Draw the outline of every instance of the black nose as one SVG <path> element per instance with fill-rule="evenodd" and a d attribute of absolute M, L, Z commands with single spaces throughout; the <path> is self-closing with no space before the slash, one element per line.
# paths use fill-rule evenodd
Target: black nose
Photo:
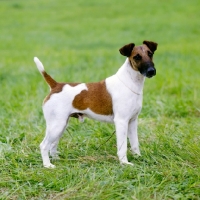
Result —
<path fill-rule="evenodd" d="M 156 71 L 155 68 L 151 67 L 147 69 L 147 74 L 146 72 L 147 77 L 151 77 L 156 75 Z"/>

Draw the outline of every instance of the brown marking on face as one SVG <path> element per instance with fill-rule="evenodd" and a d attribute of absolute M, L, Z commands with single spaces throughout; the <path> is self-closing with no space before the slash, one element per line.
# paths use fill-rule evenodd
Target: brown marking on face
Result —
<path fill-rule="evenodd" d="M 151 42 L 149 41 L 145 41 L 144 40 L 143 45 L 135 47 L 131 53 L 131 55 L 129 58 L 130 63 L 133 69 L 140 72 L 143 76 L 150 78 L 156 75 L 156 69 L 153 62 L 153 54 L 154 52 L 157 48 L 157 43 Z"/>
<path fill-rule="evenodd" d="M 153 61 L 153 54 L 155 50 L 156 52 L 157 46 L 158 44 L 154 42 L 145 40 L 144 42 L 143 40 L 143 45 L 139 46 L 135 46 L 135 44 L 134 43 L 130 43 L 126 45 L 125 45 L 121 48 L 119 50 L 121 54 L 129 58 L 130 62 L 131 65 L 134 70 L 139 71 L 141 70 L 139 70 L 142 65 L 142 64 L 147 63 L 152 64 L 150 65 L 154 66 Z"/>
<path fill-rule="evenodd" d="M 143 45 L 134 47 L 129 58 L 131 65 L 136 71 L 140 71 L 138 70 L 141 64 L 142 63 L 149 62 L 153 62 L 153 53 L 144 43 Z"/>
<path fill-rule="evenodd" d="M 71 85 L 69 86 L 74 87 L 79 84 L 81 83 L 57 83 L 55 87 L 51 89 L 50 93 L 46 96 L 43 102 L 43 104 L 46 103 L 50 98 L 52 94 L 53 96 L 53 94 L 61 92 L 63 88 L 66 84 Z"/>
<path fill-rule="evenodd" d="M 73 107 L 79 110 L 84 110 L 88 108 L 97 114 L 108 115 L 114 114 L 113 113 L 112 104 L 112 100 L 111 95 L 107 92 L 105 81 L 101 81 L 101 82 L 94 83 L 90 83 L 86 84 L 88 90 L 83 90 L 77 95 L 75 97 L 72 103 Z"/>

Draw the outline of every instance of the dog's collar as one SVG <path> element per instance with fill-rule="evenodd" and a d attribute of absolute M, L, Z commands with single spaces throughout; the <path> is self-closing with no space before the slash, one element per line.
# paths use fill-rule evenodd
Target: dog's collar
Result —
<path fill-rule="evenodd" d="M 118 76 L 119 75 L 116 75 L 119 80 L 132 92 L 135 94 L 140 95 L 142 95 L 142 93 L 138 93 L 134 91 L 123 82 Z"/>

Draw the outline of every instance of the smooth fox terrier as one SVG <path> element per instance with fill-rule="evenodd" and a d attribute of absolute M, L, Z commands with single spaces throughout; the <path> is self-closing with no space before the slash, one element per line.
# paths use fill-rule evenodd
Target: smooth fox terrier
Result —
<path fill-rule="evenodd" d="M 128 44 L 119 49 L 119 50 L 122 55 L 127 57 L 123 65 L 119 69 L 116 74 L 96 83 L 58 83 L 49 75 L 45 72 L 43 65 L 37 57 L 33 58 L 36 64 L 38 69 L 50 87 L 50 92 L 43 101 L 43 111 L 46 122 L 46 134 L 40 146 L 44 167 L 51 168 L 56 167 L 50 162 L 49 153 L 53 157 L 57 157 L 57 147 L 59 140 L 67 126 L 70 117 L 75 117 L 82 121 L 84 117 L 87 117 L 101 121 L 114 123 L 116 128 L 117 148 L 117 153 L 120 163 L 134 165 L 127 160 L 127 137 L 129 138 L 132 152 L 140 155 L 139 144 L 137 130 L 137 119 L 142 107 L 143 88 L 145 77 L 151 78 L 156 75 L 156 70 L 153 61 L 153 55 L 157 48 L 157 43 L 149 41 L 143 41 L 142 46 L 137 46 L 133 43 Z"/>

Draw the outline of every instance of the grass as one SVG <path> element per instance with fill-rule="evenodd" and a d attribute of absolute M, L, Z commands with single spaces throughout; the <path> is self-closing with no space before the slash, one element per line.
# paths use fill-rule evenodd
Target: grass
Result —
<path fill-rule="evenodd" d="M 157 1 L 126 0 L 122 2 L 102 0 L 102 1 L 83 0 L 71 1 L 55 1 L 51 0 L 31 1 L 0 1 L 0 25 L 1 29 L 0 38 L 0 172 L 0 199 L 121 199 L 136 199 L 140 200 L 149 199 L 200 199 L 200 125 L 199 121 L 200 113 L 199 45 L 200 41 L 199 16 L 199 0 Z M 87 119 L 82 125 L 75 119 L 71 119 L 69 127 L 60 141 L 59 148 L 61 159 L 53 162 L 58 167 L 52 170 L 43 168 L 39 150 L 39 145 L 43 138 L 45 129 L 45 124 L 41 109 L 42 100 L 48 92 L 48 87 L 37 70 L 32 57 L 37 56 L 41 59 L 49 73 L 58 81 L 80 82 L 89 82 L 101 80 L 115 73 L 124 61 L 124 57 L 120 56 L 118 49 L 126 43 L 133 42 L 138 45 L 145 39 L 156 41 L 159 45 L 154 58 L 157 70 L 157 76 L 145 82 L 143 107 L 139 120 L 139 135 L 142 157 L 135 157 L 128 152 L 129 160 L 133 162 L 134 166 L 120 166 L 116 154 L 116 144 L 115 135 L 108 140 L 114 130 L 114 126 Z"/>

